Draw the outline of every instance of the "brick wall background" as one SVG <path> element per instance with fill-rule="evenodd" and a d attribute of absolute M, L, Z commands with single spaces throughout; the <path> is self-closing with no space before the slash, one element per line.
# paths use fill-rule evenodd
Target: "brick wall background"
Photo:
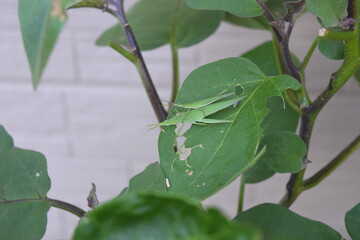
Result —
<path fill-rule="evenodd" d="M 141 171 L 150 163 L 158 160 L 157 145 L 158 130 L 149 131 L 145 125 L 156 123 L 156 119 L 152 111 L 135 69 L 129 62 L 109 48 L 98 48 L 93 43 L 103 30 L 115 23 L 115 19 L 97 10 L 87 9 L 74 10 L 69 13 L 69 19 L 52 55 L 39 88 L 36 92 L 32 89 L 28 65 L 22 43 L 17 14 L 17 0 L 1 0 L 0 15 L 0 122 L 13 137 L 18 147 L 40 151 L 47 157 L 49 174 L 52 180 L 52 188 L 48 196 L 64 200 L 87 209 L 86 197 L 91 187 L 91 182 L 96 183 L 100 201 L 114 197 L 128 184 L 128 180 L 135 174 Z M 317 187 L 302 194 L 291 209 L 304 216 L 325 222 L 347 237 L 344 222 L 344 213 L 360 201 L 359 185 L 360 181 L 360 151 L 358 150 L 326 180 Z M 319 116 L 314 132 L 309 157 L 312 162 L 307 171 L 307 177 L 315 172 L 346 146 L 360 131 L 360 88 L 354 80 L 350 80 L 338 95 L 334 97 Z M 193 69 L 209 62 L 228 57 L 236 56 L 269 39 L 269 34 L 262 31 L 239 28 L 223 23 L 214 36 L 195 46 L 180 50 L 181 79 L 185 78 Z M 170 46 L 165 46 L 143 54 L 162 99 L 168 99 L 171 77 Z M 257 185 L 248 185 L 246 189 L 245 209 L 263 202 L 278 202 L 283 194 L 288 174 L 282 174 Z M 316 97 L 326 85 L 331 74 L 342 62 L 327 60 L 316 51 L 308 66 L 307 79 L 311 96 Z M 78 218 L 66 212 L 55 209 L 50 209 L 47 232 L 43 239 L 50 240 L 70 239 Z M 290 46 L 301 60 L 316 35 L 319 27 L 312 15 L 307 14 L 296 24 Z M 238 190 L 238 179 L 225 189 L 206 201 L 207 205 L 216 206 L 223 210 L 229 217 L 233 217 L 236 210 Z M 128 6 L 135 1 L 128 1 Z"/>

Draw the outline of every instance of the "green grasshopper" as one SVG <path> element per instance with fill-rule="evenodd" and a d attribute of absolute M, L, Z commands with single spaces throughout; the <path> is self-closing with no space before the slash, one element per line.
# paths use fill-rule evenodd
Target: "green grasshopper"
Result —
<path fill-rule="evenodd" d="M 225 88 L 224 90 L 215 96 L 189 103 L 183 103 L 185 104 L 177 103 L 177 104 L 169 102 L 165 100 L 161 100 L 175 106 L 188 109 L 199 109 L 217 101 L 221 99 L 229 96 L 234 94 L 234 92 L 226 94 L 223 94 L 227 91 Z"/>
<path fill-rule="evenodd" d="M 205 124 L 226 123 L 233 122 L 229 120 L 219 119 L 212 119 L 204 118 L 210 115 L 220 111 L 240 101 L 247 96 L 237 96 L 232 99 L 213 103 L 214 104 L 209 104 L 199 109 L 190 109 L 186 112 L 182 112 L 179 114 L 173 117 L 158 124 L 153 124 L 148 126 L 155 126 L 151 129 L 158 127 L 181 124 L 198 124 L 200 125 Z"/>

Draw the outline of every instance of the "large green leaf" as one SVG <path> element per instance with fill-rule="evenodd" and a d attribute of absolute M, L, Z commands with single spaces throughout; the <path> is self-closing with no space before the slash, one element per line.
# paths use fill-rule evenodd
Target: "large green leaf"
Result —
<path fill-rule="evenodd" d="M 346 213 L 345 218 L 346 227 L 349 234 L 354 240 L 360 239 L 360 203 Z"/>
<path fill-rule="evenodd" d="M 330 27 L 338 26 L 341 20 L 343 20 L 347 15 L 347 10 L 348 0 L 306 0 L 306 6 L 309 11 L 310 12 L 321 19 L 325 26 Z"/>
<path fill-rule="evenodd" d="M 19 0 L 19 16 L 23 40 L 32 75 L 32 83 L 35 88 L 39 85 L 43 72 L 56 41 L 66 19 L 66 15 L 63 9 L 61 0 Z"/>
<path fill-rule="evenodd" d="M 127 195 L 128 193 L 141 192 L 159 192 L 166 193 L 166 183 L 164 174 L 158 162 L 149 165 L 145 170 L 131 178 L 130 180 L 128 189 L 126 191 Z"/>
<path fill-rule="evenodd" d="M 271 177 L 275 174 L 275 171 L 270 168 L 261 157 L 254 166 L 245 172 L 243 173 L 242 178 L 244 182 L 245 183 L 250 184 L 254 184 L 265 180 Z"/>
<path fill-rule="evenodd" d="M 196 9 L 217 10 L 222 10 L 230 13 L 240 17 L 253 17 L 262 15 L 263 12 L 262 9 L 255 0 L 228 0 L 224 1 L 214 0 L 186 0 L 187 4 L 191 7 Z"/>
<path fill-rule="evenodd" d="M 302 169 L 302 159 L 306 152 L 306 148 L 305 144 L 299 136 L 294 133 L 290 132 L 276 132 L 271 134 L 264 136 L 261 142 L 260 149 L 262 145 L 266 145 L 267 149 L 265 153 L 262 157 L 262 161 L 264 161 L 270 168 L 276 172 L 281 173 L 295 173 Z"/>
<path fill-rule="evenodd" d="M 168 43 L 174 44 L 177 48 L 181 48 L 190 46 L 200 42 L 215 32 L 219 25 L 223 17 L 224 13 L 219 11 L 202 11 L 191 9 L 186 5 L 184 0 L 141 0 L 131 8 L 127 15 L 128 20 L 134 32 L 134 34 L 140 46 L 141 50 L 148 50 L 156 48 Z M 127 43 L 126 37 L 120 25 L 116 25 L 104 33 L 96 42 L 97 45 L 107 45 L 111 41 L 119 44 L 126 45 Z"/>
<path fill-rule="evenodd" d="M 50 188 L 50 180 L 47 171 L 46 159 L 43 155 L 37 152 L 21 149 L 14 147 L 12 138 L 6 132 L 2 126 L 0 126 L 0 227 L 1 239 L 32 240 L 37 240 L 41 239 L 45 232 L 47 221 L 47 213 L 50 208 L 50 204 L 46 201 L 46 195 Z"/>
<path fill-rule="evenodd" d="M 206 212 L 199 208 L 198 203 L 190 200 L 185 200 L 178 197 L 165 197 L 160 195 L 144 194 L 130 194 L 120 198 L 115 199 L 98 207 L 82 220 L 76 229 L 73 239 L 78 240 L 126 239 L 137 240 L 153 239 L 160 240 L 206 240 L 210 239 L 215 240 L 232 239 L 237 240 L 255 240 L 260 239 L 260 232 L 250 224 L 232 224 L 216 210 L 211 209 Z"/>
<path fill-rule="evenodd" d="M 258 149 L 259 142 L 262 136 L 262 131 L 260 125 L 263 119 L 269 111 L 266 105 L 268 98 L 272 96 L 280 96 L 284 90 L 289 88 L 296 89 L 300 88 L 300 84 L 294 79 L 286 75 L 281 75 L 274 77 L 268 77 L 252 62 L 244 58 L 229 58 L 202 66 L 191 73 L 184 82 L 175 103 L 181 103 L 192 102 L 219 94 L 225 90 L 229 92 L 234 91 L 234 86 L 241 85 L 244 89 L 243 95 L 247 96 L 236 108 L 230 107 L 210 117 L 214 118 L 232 120 L 232 123 L 214 124 L 204 126 L 194 125 L 182 135 L 186 138 L 184 145 L 186 155 L 174 153 L 174 146 L 181 147 L 176 141 L 180 140 L 175 132 L 175 126 L 164 127 L 159 137 L 159 152 L 161 165 L 170 183 L 169 192 L 175 192 L 203 199 L 208 197 L 228 184 L 242 172 L 252 166 L 255 162 L 253 160 Z M 173 107 L 168 117 L 175 116 L 176 111 L 182 111 L 177 107 Z"/>
<path fill-rule="evenodd" d="M 321 54 L 327 58 L 335 60 L 340 60 L 344 58 L 344 48 L 345 46 L 343 42 L 341 41 L 335 41 L 327 39 L 321 38 L 318 41 L 318 47 Z"/>
<path fill-rule="evenodd" d="M 320 222 L 308 219 L 297 214 L 284 207 L 274 204 L 265 204 L 259 205 L 239 214 L 235 219 L 240 222 L 244 221 L 256 224 L 263 232 L 264 236 L 264 240 L 315 240 L 340 240 L 341 236 L 338 232 L 326 225 Z"/>

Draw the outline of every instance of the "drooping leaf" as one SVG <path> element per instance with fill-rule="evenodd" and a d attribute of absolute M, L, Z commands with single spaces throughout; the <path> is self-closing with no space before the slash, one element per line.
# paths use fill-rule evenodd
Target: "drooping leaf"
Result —
<path fill-rule="evenodd" d="M 198 43 L 205 39 L 215 32 L 219 25 L 223 17 L 224 13 L 219 11 L 201 11 L 192 9 L 187 6 L 184 0 L 141 0 L 130 9 L 127 15 L 128 20 L 134 32 L 134 34 L 140 46 L 141 50 L 150 50 L 171 42 L 175 47 L 180 48 L 187 47 Z M 102 34 L 95 44 L 100 45 L 107 45 L 111 41 L 123 45 L 127 45 L 127 39 L 120 25 L 118 24 Z"/>
<path fill-rule="evenodd" d="M 63 9 L 61 0 L 19 0 L 19 15 L 22 35 L 25 48 L 32 75 L 32 82 L 35 89 L 39 84 L 44 70 L 59 34 L 66 20 L 66 15 Z"/>
<path fill-rule="evenodd" d="M 345 218 L 346 228 L 349 234 L 354 240 L 359 239 L 360 239 L 360 203 L 346 213 Z"/>
<path fill-rule="evenodd" d="M 226 12 L 224 19 L 225 21 L 233 24 L 239 26 L 256 29 L 261 29 L 268 30 L 271 28 L 270 27 L 266 19 L 262 16 L 255 17 L 251 18 L 240 17 L 227 13 Z"/>
<path fill-rule="evenodd" d="M 120 198 L 115 199 L 98 207 L 82 220 L 76 229 L 73 240 L 125 239 L 138 240 L 147 239 L 166 240 L 171 239 L 178 240 L 182 239 L 187 240 L 205 240 L 209 239 L 216 240 L 230 239 L 249 240 L 253 240 L 260 239 L 260 232 L 250 224 L 232 224 L 216 210 L 212 209 L 206 212 L 198 207 L 198 202 L 170 196 L 166 197 L 158 195 L 148 194 L 130 194 Z"/>
<path fill-rule="evenodd" d="M 163 172 L 158 162 L 149 165 L 145 170 L 131 178 L 130 180 L 128 189 L 126 190 L 126 194 L 130 193 L 139 192 L 153 192 L 166 193 L 166 186 L 165 177 Z"/>
<path fill-rule="evenodd" d="M 347 10 L 348 0 L 306 0 L 306 6 L 309 11 L 310 12 L 314 15 L 320 18 L 325 26 L 327 27 L 331 27 L 338 26 L 341 20 L 342 21 L 347 15 Z"/>
<path fill-rule="evenodd" d="M 327 39 L 321 38 L 318 41 L 318 47 L 321 54 L 327 58 L 335 60 L 340 60 L 344 58 L 344 48 L 345 46 L 343 42 L 341 41 L 335 41 Z"/>
<path fill-rule="evenodd" d="M 234 0 L 221 1 L 215 0 L 201 0 L 203 1 L 195 0 L 186 0 L 187 4 L 192 8 L 196 9 L 215 10 L 222 10 L 230 13 L 237 16 L 242 17 L 251 17 L 260 16 L 263 12 L 261 8 L 256 1 L 257 0 L 240 0 L 242 1 Z"/>
<path fill-rule="evenodd" d="M 269 111 L 266 105 L 268 98 L 272 96 L 280 96 L 284 90 L 289 88 L 298 89 L 301 85 L 290 76 L 282 75 L 271 77 L 265 76 L 256 65 L 247 59 L 243 58 L 229 58 L 202 66 L 191 73 L 184 82 L 175 103 L 192 102 L 216 95 L 225 89 L 229 92 L 234 91 L 235 86 L 240 85 L 244 88 L 243 96 L 247 96 L 236 108 L 230 107 L 211 116 L 212 119 L 229 119 L 233 123 L 213 124 L 205 126 L 193 125 L 183 135 L 186 139 L 183 145 L 187 154 L 183 155 L 174 153 L 174 146 L 181 147 L 177 142 L 178 138 L 173 126 L 164 127 L 159 138 L 159 147 L 160 163 L 171 186 L 168 191 L 205 199 L 228 184 L 242 172 L 250 167 L 255 163 L 253 160 L 258 149 L 259 142 L 262 136 L 262 131 L 260 125 L 263 119 Z M 174 106 L 169 115 L 170 119 L 179 109 Z"/>
<path fill-rule="evenodd" d="M 263 231 L 264 239 L 269 240 L 283 240 L 287 239 L 296 240 L 340 240 L 341 236 L 339 233 L 330 227 L 320 222 L 309 219 L 301 216 L 280 205 L 267 203 L 265 204 L 261 204 L 239 214 L 234 220 L 239 222 L 246 221 L 255 224 Z"/>
<path fill-rule="evenodd" d="M 260 149 L 262 145 L 266 145 L 267 149 L 265 153 L 262 157 L 262 159 L 270 168 L 276 172 L 281 173 L 295 173 L 302 169 L 302 159 L 306 152 L 306 147 L 304 143 L 300 137 L 294 133 L 290 132 L 277 132 L 264 136 L 261 142 Z"/>
<path fill-rule="evenodd" d="M 14 147 L 12 138 L 6 132 L 2 126 L 0 126 L 0 231 L 2 239 L 31 240 L 37 240 L 41 239 L 45 232 L 47 221 L 47 213 L 50 208 L 50 204 L 46 201 L 41 201 L 46 198 L 46 195 L 50 188 L 50 180 L 47 173 L 46 159 L 43 155 L 37 152 L 21 149 Z"/>

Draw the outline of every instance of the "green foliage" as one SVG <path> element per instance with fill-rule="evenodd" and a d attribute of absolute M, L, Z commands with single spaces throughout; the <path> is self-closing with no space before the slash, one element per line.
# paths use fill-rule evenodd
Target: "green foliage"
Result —
<path fill-rule="evenodd" d="M 267 106 L 270 110 L 270 112 L 264 119 L 261 125 L 265 137 L 272 134 L 276 134 L 278 132 L 295 132 L 299 118 L 299 113 L 293 109 L 286 103 L 284 109 L 284 103 L 281 98 L 277 97 L 278 98 L 270 98 L 268 101 Z M 277 75 L 279 74 L 273 41 L 269 41 L 262 44 L 242 55 L 242 56 L 247 58 L 254 62 L 266 75 Z M 276 148 L 275 149 L 270 146 L 267 150 L 266 154 L 255 164 L 255 166 L 246 171 L 243 175 L 243 179 L 245 183 L 257 183 L 265 180 L 275 175 L 276 169 L 272 169 L 264 159 L 265 155 L 275 154 Z M 297 167 L 295 165 L 293 169 L 298 169 L 301 163 L 297 160 L 295 160 Z M 296 153 L 296 150 L 291 148 L 291 144 L 287 144 L 288 148 Z M 267 145 L 262 138 L 260 145 L 262 146 Z M 296 170 L 285 170 L 285 172 L 290 172 Z M 301 151 L 299 147 L 300 152 L 297 152 L 301 156 Z M 298 61 L 294 55 L 294 59 L 298 62 Z"/>
<path fill-rule="evenodd" d="M 360 86 L 360 69 L 356 69 L 358 70 L 354 73 L 354 78 L 356 79 Z"/>
<path fill-rule="evenodd" d="M 354 240 L 360 239 L 360 203 L 346 213 L 345 218 L 346 227 L 349 234 Z"/>
<path fill-rule="evenodd" d="M 61 0 L 19 0 L 19 14 L 20 22 L 24 45 L 30 66 L 32 75 L 32 80 L 34 88 L 37 88 L 40 82 L 43 72 L 56 41 L 66 19 L 66 15 L 62 6 Z"/>
<path fill-rule="evenodd" d="M 264 235 L 264 240 L 289 240 L 287 239 L 296 240 L 337 240 L 341 239 L 340 234 L 328 226 L 320 222 L 308 219 L 297 214 L 284 207 L 274 204 L 267 204 L 269 203 L 256 206 L 236 216 L 235 220 L 241 222 L 243 221 L 252 223 L 260 228 Z"/>
<path fill-rule="evenodd" d="M 136 240 L 147 239 L 166 240 L 170 239 L 179 240 L 205 240 L 209 239 L 216 240 L 230 239 L 239 240 L 255 240 L 260 239 L 261 233 L 254 227 L 248 224 L 242 224 L 231 223 L 216 210 L 212 209 L 205 211 L 201 209 L 196 201 L 186 200 L 180 197 L 169 196 L 165 197 L 160 195 L 148 194 L 130 194 L 121 198 L 115 199 L 98 207 L 82 220 L 76 229 L 73 240 L 91 240 L 114 239 L 127 239 Z"/>
<path fill-rule="evenodd" d="M 201 0 L 203 1 L 195 0 L 186 0 L 187 4 L 191 7 L 195 9 L 216 10 L 222 10 L 237 16 L 242 17 L 251 17 L 260 16 L 263 12 L 261 8 L 257 3 L 256 0 L 241 0 L 243 1 L 233 0 L 222 1 L 214 0 Z"/>
<path fill-rule="evenodd" d="M 270 27 L 266 20 L 263 16 L 253 17 L 254 18 L 238 17 L 237 16 L 227 13 L 226 12 L 224 19 L 225 21 L 230 23 L 236 25 L 243 27 L 251 28 L 255 29 L 259 29 L 270 30 Z"/>
<path fill-rule="evenodd" d="M 67 9 L 76 4 L 80 3 L 82 1 L 80 0 L 62 0 L 62 5 L 64 9 Z"/>
<path fill-rule="evenodd" d="M 166 184 L 164 174 L 158 162 L 156 162 L 147 166 L 145 170 L 131 178 L 129 183 L 129 187 L 121 194 L 126 194 L 138 192 L 153 192 L 166 193 Z"/>
<path fill-rule="evenodd" d="M 344 58 L 344 43 L 341 41 L 335 41 L 327 39 L 321 38 L 318 41 L 318 47 L 321 54 L 330 59 L 336 60 L 340 60 Z"/>
<path fill-rule="evenodd" d="M 331 27 L 338 26 L 341 20 L 343 20 L 347 15 L 347 8 L 348 0 L 306 0 L 306 6 L 309 11 L 310 12 L 321 19 L 323 23 L 326 27 Z"/>
<path fill-rule="evenodd" d="M 174 146 L 180 147 L 176 144 L 177 135 L 173 126 L 164 127 L 159 138 L 159 145 L 160 163 L 171 186 L 167 191 L 204 199 L 218 191 L 229 183 L 243 171 L 255 164 L 253 160 L 258 149 L 259 142 L 262 136 L 262 131 L 260 125 L 264 117 L 269 111 L 266 106 L 267 99 L 272 96 L 280 96 L 283 91 L 288 88 L 297 89 L 301 86 L 296 80 L 288 76 L 282 75 L 274 77 L 267 77 L 255 64 L 244 58 L 229 58 L 202 66 L 191 73 L 184 82 L 175 103 L 196 101 L 217 94 L 225 89 L 230 92 L 235 86 L 240 85 L 245 89 L 243 95 L 247 97 L 235 108 L 228 108 L 213 115 L 215 119 L 227 119 L 233 122 L 206 126 L 193 126 L 182 135 L 186 138 L 184 143 L 186 155 L 178 154 L 173 151 Z M 169 115 L 170 119 L 175 113 L 177 108 L 173 107 Z"/>
<path fill-rule="evenodd" d="M 218 11 L 201 11 L 192 9 L 187 6 L 184 0 L 141 0 L 130 9 L 127 15 L 128 20 L 134 32 L 136 38 L 140 46 L 141 50 L 150 50 L 161 46 L 170 43 L 179 48 L 187 47 L 198 43 L 205 39 L 215 32 L 219 25 L 223 17 L 223 13 Z M 120 25 L 117 24 L 102 34 L 95 44 L 100 45 L 107 45 L 111 41 L 121 45 L 127 45 L 127 39 Z"/>
<path fill-rule="evenodd" d="M 45 232 L 47 221 L 47 213 L 50 208 L 50 204 L 45 201 L 40 200 L 45 199 L 46 195 L 50 188 L 50 180 L 47 173 L 46 159 L 43 155 L 37 152 L 21 149 L 14 147 L 12 138 L 1 125 L 0 128 L 0 218 L 0 231 L 2 239 L 31 240 L 41 239 Z"/>
<path fill-rule="evenodd" d="M 260 158 L 274 171 L 280 173 L 295 173 L 299 171 L 302 167 L 302 159 L 306 152 L 306 147 L 304 143 L 299 136 L 294 133 L 290 132 L 276 132 L 265 136 L 264 137 L 261 142 L 260 149 L 264 145 L 266 145 L 267 149 L 266 153 Z"/>

